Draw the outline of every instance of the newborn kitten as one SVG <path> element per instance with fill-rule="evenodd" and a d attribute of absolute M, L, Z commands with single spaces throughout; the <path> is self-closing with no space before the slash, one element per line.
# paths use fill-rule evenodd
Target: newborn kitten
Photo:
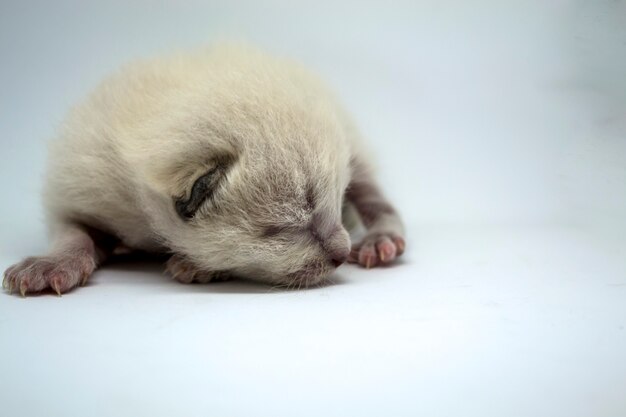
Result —
<path fill-rule="evenodd" d="M 369 268 L 390 263 L 405 250 L 403 226 L 397 214 L 376 185 L 362 151 L 360 135 L 326 86 L 296 63 L 268 56 L 246 46 L 222 45 L 197 53 L 135 63 L 104 81 L 84 102 L 72 110 L 57 140 L 51 144 L 44 199 L 53 244 L 48 255 L 28 258 L 6 270 L 3 286 L 24 295 L 50 288 L 60 294 L 86 282 L 93 271 L 119 248 L 171 254 L 165 269 L 180 282 L 204 282 L 236 276 L 287 286 L 306 286 L 318 283 L 347 260 Z M 341 213 L 357 213 L 367 231 L 363 240 L 351 246 Z"/>

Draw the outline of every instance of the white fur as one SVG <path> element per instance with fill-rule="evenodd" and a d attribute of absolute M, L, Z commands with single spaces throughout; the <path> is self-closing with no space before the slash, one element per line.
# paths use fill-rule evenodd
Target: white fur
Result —
<path fill-rule="evenodd" d="M 125 245 L 133 248 L 182 254 L 200 268 L 210 271 L 227 270 L 239 275 L 274 281 L 307 266 L 321 276 L 329 271 L 322 249 L 304 233 L 262 237 L 263 226 L 279 223 L 305 228 L 316 212 L 321 216 L 320 229 L 330 229 L 341 223 L 342 197 L 351 177 L 350 162 L 357 152 L 357 136 L 344 111 L 321 82 L 295 63 L 270 57 L 250 47 L 233 45 L 222 45 L 195 53 L 135 63 L 104 81 L 85 101 L 73 110 L 64 125 L 59 138 L 52 143 L 45 192 L 45 203 L 52 232 L 67 222 L 81 222 L 118 236 Z M 223 153 L 236 155 L 236 160 L 216 195 L 215 206 L 206 203 L 192 221 L 185 221 L 176 214 L 173 201 L 188 194 L 194 181 L 211 167 L 213 157 Z M 305 208 L 307 187 L 313 187 L 317 202 L 314 212 Z M 342 229 L 334 235 L 336 245 L 349 245 L 347 233 Z"/>

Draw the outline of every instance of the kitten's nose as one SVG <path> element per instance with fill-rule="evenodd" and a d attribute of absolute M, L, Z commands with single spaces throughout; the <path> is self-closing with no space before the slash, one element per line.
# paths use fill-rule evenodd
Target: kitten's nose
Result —
<path fill-rule="evenodd" d="M 323 216 L 317 213 L 313 217 L 313 219 L 309 229 L 312 236 L 318 243 L 326 254 L 326 259 L 336 268 L 346 262 L 350 252 L 350 239 L 347 231 L 340 222 L 333 223 L 325 220 Z"/>
<path fill-rule="evenodd" d="M 348 255 L 350 255 L 350 241 L 345 241 L 342 239 L 336 242 L 332 247 L 328 248 L 327 254 L 331 264 L 336 268 L 337 268 L 346 261 L 348 260 Z"/>
<path fill-rule="evenodd" d="M 348 257 L 349 253 L 349 248 L 340 248 L 342 249 L 336 248 L 338 249 L 333 249 L 329 254 L 330 261 L 333 265 L 336 268 L 345 263 Z"/>

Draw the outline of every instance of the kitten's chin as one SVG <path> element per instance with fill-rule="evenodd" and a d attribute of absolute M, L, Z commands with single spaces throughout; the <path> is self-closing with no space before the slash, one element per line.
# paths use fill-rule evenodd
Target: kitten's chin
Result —
<path fill-rule="evenodd" d="M 330 276 L 336 269 L 334 266 L 315 263 L 311 263 L 296 271 L 288 274 L 283 281 L 282 284 L 289 288 L 307 288 L 313 286 L 325 285 L 325 284 L 330 283 Z"/>

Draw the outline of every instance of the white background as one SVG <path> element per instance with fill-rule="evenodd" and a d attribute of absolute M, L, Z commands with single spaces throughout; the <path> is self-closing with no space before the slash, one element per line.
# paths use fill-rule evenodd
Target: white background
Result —
<path fill-rule="evenodd" d="M 294 416 L 625 416 L 626 412 L 626 5 L 625 1 L 545 1 L 265 2 L 49 1 L 0 2 L 0 269 L 47 248 L 39 196 L 47 143 L 66 112 L 104 76 L 131 59 L 233 38 L 251 41 L 274 53 L 292 56 L 318 71 L 338 92 L 368 138 L 379 165 L 381 183 L 403 215 L 408 228 L 408 250 L 402 262 L 390 269 L 365 271 L 349 265 L 337 271 L 334 286 L 295 292 L 282 292 L 246 282 L 185 286 L 163 276 L 161 265 L 111 265 L 95 273 L 89 285 L 60 298 L 46 295 L 26 299 L 0 293 L 0 414 L 10 416 L 173 416 Z"/>

